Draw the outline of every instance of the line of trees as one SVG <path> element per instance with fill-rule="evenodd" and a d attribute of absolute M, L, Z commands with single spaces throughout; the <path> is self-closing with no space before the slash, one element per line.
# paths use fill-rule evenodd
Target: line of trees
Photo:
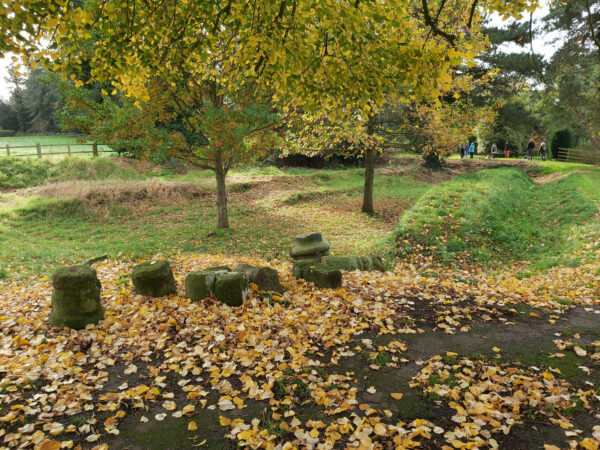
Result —
<path fill-rule="evenodd" d="M 41 67 L 31 71 L 25 76 L 19 76 L 13 70 L 9 74 L 9 80 L 13 86 L 9 100 L 0 100 L 0 129 L 12 133 L 54 133 L 60 131 L 56 113 L 61 107 L 59 103 L 60 95 L 56 76 Z"/>

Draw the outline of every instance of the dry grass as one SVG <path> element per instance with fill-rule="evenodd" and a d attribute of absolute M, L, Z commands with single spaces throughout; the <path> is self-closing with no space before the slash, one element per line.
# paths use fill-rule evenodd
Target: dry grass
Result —
<path fill-rule="evenodd" d="M 84 181 L 71 181 L 52 183 L 28 189 L 23 193 L 28 195 L 71 200 L 77 199 L 82 201 L 83 205 L 92 209 L 102 208 L 111 205 L 129 207 L 137 209 L 144 204 L 161 205 L 170 205 L 182 203 L 194 199 L 212 197 L 213 193 L 207 189 L 192 183 L 168 182 L 151 179 L 140 181 L 94 182 Z"/>

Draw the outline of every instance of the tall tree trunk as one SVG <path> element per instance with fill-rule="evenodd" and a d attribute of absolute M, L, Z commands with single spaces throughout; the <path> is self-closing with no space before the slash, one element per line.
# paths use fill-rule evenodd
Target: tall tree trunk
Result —
<path fill-rule="evenodd" d="M 367 148 L 365 158 L 365 180 L 363 193 L 363 197 L 362 212 L 368 213 L 370 214 L 374 213 L 373 198 L 374 165 L 375 155 L 375 149 L 371 148 Z"/>
<path fill-rule="evenodd" d="M 375 170 L 375 156 L 376 150 L 372 147 L 367 147 L 365 155 L 365 180 L 363 192 L 363 197 L 362 212 L 371 214 L 374 213 L 373 196 L 374 168 Z M 368 121 L 367 126 L 367 134 L 371 137 L 374 133 L 375 124 L 374 120 L 374 116 L 371 116 Z"/>
<path fill-rule="evenodd" d="M 225 180 L 226 176 L 226 172 L 223 165 L 222 157 L 222 153 L 220 150 L 216 152 L 215 159 L 215 172 L 217 187 L 217 228 L 229 228 L 227 208 L 227 197 Z"/>

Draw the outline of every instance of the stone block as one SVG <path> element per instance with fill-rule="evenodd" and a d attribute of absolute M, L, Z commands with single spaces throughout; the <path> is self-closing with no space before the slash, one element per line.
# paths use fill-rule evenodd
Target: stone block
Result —
<path fill-rule="evenodd" d="M 217 275 L 215 283 L 215 295 L 218 300 L 230 306 L 241 306 L 248 296 L 248 284 L 245 276 L 243 273 L 235 272 L 230 272 L 228 273 L 221 273 Z"/>
<path fill-rule="evenodd" d="M 142 263 L 135 266 L 132 271 L 132 279 L 135 290 L 138 294 L 154 297 L 159 297 L 171 294 L 176 293 L 176 284 L 170 263 L 166 260 L 159 260 L 157 261 L 151 261 Z"/>
<path fill-rule="evenodd" d="M 101 304 L 100 296 L 101 284 L 94 269 L 86 265 L 77 265 L 62 268 L 54 273 L 52 279 L 54 290 L 52 296 L 52 308 L 49 319 L 55 325 L 78 329 L 83 329 L 89 324 L 95 324 L 104 318 L 104 310 Z"/>
<path fill-rule="evenodd" d="M 214 291 L 216 276 L 215 271 L 203 270 L 201 271 L 195 271 L 188 274 L 185 279 L 185 296 L 194 301 L 198 301 L 211 296 Z"/>
<path fill-rule="evenodd" d="M 277 270 L 267 267 L 257 267 L 246 264 L 239 264 L 234 267 L 234 272 L 239 272 L 244 274 L 248 278 L 251 283 L 255 283 L 261 291 L 265 291 L 281 293 L 284 291 L 279 280 L 279 276 Z"/>

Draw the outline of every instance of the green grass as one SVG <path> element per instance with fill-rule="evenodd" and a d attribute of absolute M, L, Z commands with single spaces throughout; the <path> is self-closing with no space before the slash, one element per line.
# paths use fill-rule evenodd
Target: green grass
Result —
<path fill-rule="evenodd" d="M 417 202 L 414 208 L 403 217 L 396 232 L 397 252 L 403 256 L 419 253 L 431 254 L 443 262 L 455 262 L 459 255 L 468 255 L 472 261 L 482 263 L 493 263 L 519 260 L 542 261 L 557 257 L 562 262 L 563 256 L 582 245 L 581 226 L 590 222 L 597 212 L 596 204 L 600 174 L 577 173 L 557 182 L 536 186 L 531 179 L 519 170 L 510 168 L 500 168 L 463 175 L 433 188 Z M 575 266 L 576 260 L 569 263 Z"/>
<path fill-rule="evenodd" d="M 13 157 L 0 158 L 0 189 L 17 189 L 40 185 L 52 181 L 62 181 L 83 180 L 92 181 L 96 180 L 117 179 L 126 180 L 143 178 L 142 174 L 132 169 L 123 168 L 110 159 L 100 158 L 91 159 L 75 157 L 61 160 L 55 163 L 44 159 L 29 159 Z"/>
<path fill-rule="evenodd" d="M 391 233 L 399 215 L 413 204 L 430 186 L 406 177 L 377 176 L 375 183 L 375 206 L 379 213 L 370 217 L 360 212 L 364 174 L 360 169 L 344 170 L 313 170 L 243 169 L 231 172 L 228 181 L 230 230 L 216 229 L 216 210 L 213 198 L 189 198 L 161 204 L 148 201 L 112 202 L 98 209 L 87 204 L 85 198 L 66 200 L 54 198 L 22 197 L 16 193 L 3 195 L 0 201 L 0 269 L 5 271 L 7 279 L 47 273 L 60 264 L 77 263 L 104 254 L 129 258 L 155 254 L 181 252 L 263 256 L 286 259 L 294 236 L 308 231 L 321 231 L 335 254 L 372 254 L 379 250 L 379 237 Z M 204 171 L 191 171 L 184 175 L 159 172 L 159 179 L 193 182 L 214 190 L 214 174 Z M 71 167 L 72 161 L 65 160 L 60 164 L 69 165 L 63 172 L 67 178 L 97 179 L 104 169 L 91 170 L 87 165 Z M 295 202 L 286 201 L 302 192 L 313 193 Z M 118 176 L 151 176 L 151 173 L 137 174 L 126 173 Z M 258 176 L 276 176 L 272 179 L 254 180 Z M 396 216 L 389 216 L 391 208 L 396 208 Z M 246 182 L 251 187 L 235 188 Z"/>
<path fill-rule="evenodd" d="M 215 197 L 179 198 L 171 202 L 113 198 L 100 207 L 89 204 L 86 198 L 63 199 L 38 197 L 16 193 L 0 194 L 0 272 L 4 280 L 49 272 L 58 265 L 76 263 L 104 254 L 129 258 L 178 252 L 248 255 L 286 259 L 294 235 L 311 231 L 321 231 L 335 254 L 367 254 L 388 252 L 391 242 L 400 242 L 399 250 L 405 254 L 428 252 L 445 261 L 453 261 L 460 252 L 469 252 L 475 261 L 486 262 L 511 259 L 533 259 L 541 270 L 561 264 L 579 265 L 582 259 L 564 256 L 581 243 L 581 227 L 596 211 L 593 199 L 600 200 L 600 178 L 596 173 L 579 173 L 539 188 L 518 169 L 504 168 L 462 176 L 440 185 L 431 185 L 408 176 L 375 176 L 375 216 L 360 213 L 364 175 L 363 169 L 333 170 L 258 168 L 247 167 L 232 171 L 228 178 L 230 230 L 216 229 Z M 143 172 L 123 168 L 109 159 L 72 159 L 52 164 L 42 161 L 28 160 L 32 166 L 40 164 L 49 169 L 37 177 L 26 175 L 24 179 L 31 184 L 52 180 L 112 180 L 110 185 L 119 186 L 118 180 L 157 178 L 161 180 L 190 182 L 214 191 L 214 173 L 204 170 L 191 170 L 181 176 L 166 168 Z"/>
<path fill-rule="evenodd" d="M 6 146 L 15 147 L 26 147 L 24 148 L 11 148 L 10 155 L 31 155 L 22 157 L 25 159 L 37 158 L 37 143 L 41 144 L 44 159 L 61 159 L 67 157 L 68 148 L 66 144 L 70 144 L 72 152 L 89 152 L 89 154 L 84 153 L 76 156 L 92 158 L 92 149 L 90 145 L 82 145 L 89 144 L 93 142 L 84 139 L 82 143 L 80 138 L 69 136 L 51 135 L 45 136 L 28 136 L 0 137 L 0 158 L 7 156 Z M 102 151 L 106 150 L 110 150 L 110 147 L 103 145 L 98 145 L 98 150 Z M 99 153 L 103 156 L 116 155 L 116 153 Z"/>

